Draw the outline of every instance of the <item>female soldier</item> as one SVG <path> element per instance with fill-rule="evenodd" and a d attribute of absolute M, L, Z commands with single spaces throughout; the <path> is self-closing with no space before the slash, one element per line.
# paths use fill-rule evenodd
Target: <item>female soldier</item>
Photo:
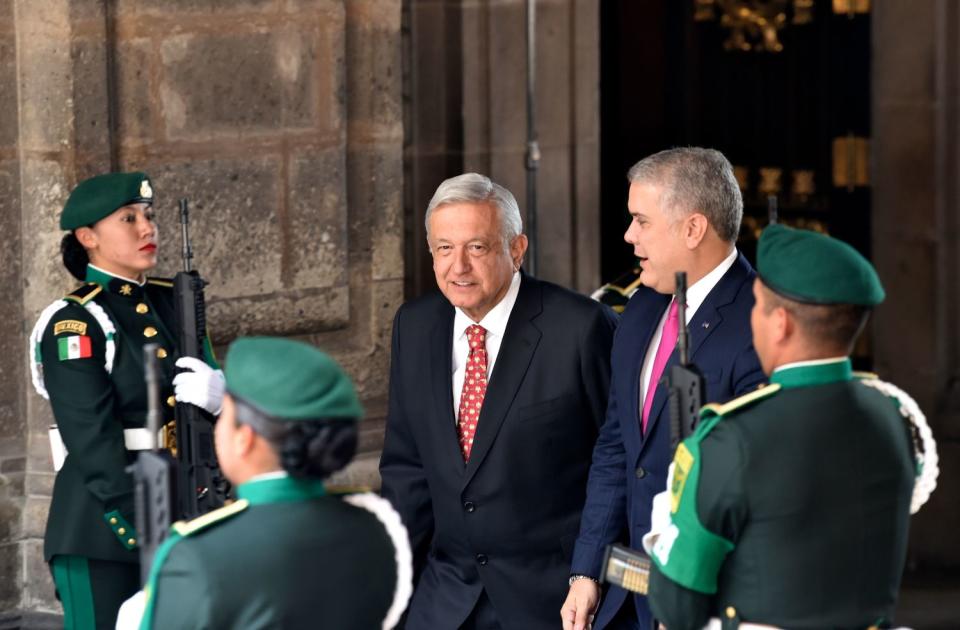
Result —
<path fill-rule="evenodd" d="M 72 191 L 59 220 L 61 228 L 68 231 L 61 244 L 64 266 L 84 284 L 44 310 L 31 336 L 33 379 L 38 392 L 50 401 L 59 432 L 50 430 L 57 473 L 45 536 L 45 552 L 64 611 L 66 628 L 113 628 L 120 604 L 139 588 L 139 571 L 131 476 L 125 471 L 138 449 L 148 448 L 152 442 L 144 426 L 148 401 L 143 375 L 142 346 L 148 342 L 158 343 L 164 395 L 171 416 L 174 403 L 174 364 L 195 370 L 176 377 L 177 398 L 199 405 L 214 414 L 219 411 L 223 388 L 222 373 L 190 358 L 177 359 L 175 317 L 171 282 L 145 276 L 157 264 L 158 236 L 152 208 L 153 192 L 148 175 L 136 172 L 101 175 L 84 181 Z M 62 438 L 67 458 L 58 462 L 56 443 Z"/>
<path fill-rule="evenodd" d="M 117 628 L 240 629 L 261 628 L 363 630 L 395 627 L 412 592 L 412 558 L 407 534 L 399 516 L 385 500 L 372 494 L 331 496 L 323 480 L 347 464 L 355 453 L 358 438 L 357 421 L 362 413 L 352 382 L 331 357 L 307 344 L 284 338 L 242 338 L 231 344 L 226 363 L 226 393 L 215 433 L 216 450 L 224 474 L 237 488 L 237 502 L 189 522 L 174 524 L 173 532 L 157 551 L 146 590 L 123 607 Z"/>

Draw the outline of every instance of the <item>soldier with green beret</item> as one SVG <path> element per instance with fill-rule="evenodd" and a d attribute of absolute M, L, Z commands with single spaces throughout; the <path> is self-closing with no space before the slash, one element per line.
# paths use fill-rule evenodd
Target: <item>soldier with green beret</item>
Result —
<path fill-rule="evenodd" d="M 754 345 L 771 384 L 724 405 L 705 405 L 696 432 L 678 447 L 668 488 L 670 519 L 653 544 L 649 598 L 654 615 L 670 630 L 710 628 L 852 628 L 885 627 L 891 623 L 906 553 L 909 516 L 921 506 L 934 487 L 937 473 L 936 446 L 923 416 L 910 396 L 873 376 L 853 373 L 848 356 L 872 309 L 884 300 L 884 291 L 873 267 L 849 245 L 822 234 L 775 225 L 765 229 L 758 243 L 758 277 L 753 288 L 756 300 L 751 317 Z"/>
<path fill-rule="evenodd" d="M 226 358 L 226 392 L 215 432 L 216 451 L 224 474 L 237 487 L 237 501 L 192 521 L 175 523 L 170 536 L 158 550 L 145 591 L 122 609 L 118 627 L 154 628 L 200 628 L 241 629 L 262 628 L 362 630 L 393 627 L 398 621 L 412 592 L 412 560 L 407 534 L 398 515 L 385 500 L 368 493 L 341 495 L 325 487 L 324 479 L 347 464 L 355 453 L 362 410 L 351 381 L 332 358 L 310 345 L 289 339 L 243 337 L 232 344 Z"/>
<path fill-rule="evenodd" d="M 30 356 L 34 385 L 41 396 L 49 399 L 57 425 L 50 432 L 56 475 L 43 549 L 64 609 L 65 628 L 113 628 L 120 604 L 139 587 L 137 536 L 134 525 L 133 480 L 126 470 L 138 449 L 148 448 L 152 442 L 144 426 L 148 404 L 143 374 L 142 345 L 157 342 L 169 421 L 173 415 L 174 396 L 214 412 L 219 409 L 223 380 L 209 351 L 207 364 L 178 356 L 172 282 L 145 275 L 156 265 L 159 242 L 152 208 L 154 193 L 149 176 L 141 172 L 105 174 L 85 180 L 72 191 L 60 217 L 60 227 L 68 232 L 60 244 L 64 265 L 83 284 L 44 309 L 30 337 Z M 196 361 L 198 365 L 174 379 L 175 364 L 183 366 L 183 361 Z"/>

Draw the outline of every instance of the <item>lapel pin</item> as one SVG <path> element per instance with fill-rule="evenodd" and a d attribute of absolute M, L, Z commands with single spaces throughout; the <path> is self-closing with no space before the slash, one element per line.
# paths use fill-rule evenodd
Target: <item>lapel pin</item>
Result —
<path fill-rule="evenodd" d="M 704 329 L 708 329 L 710 324 L 708 323 L 710 322 L 703 322 L 702 326 L 703 326 Z"/>

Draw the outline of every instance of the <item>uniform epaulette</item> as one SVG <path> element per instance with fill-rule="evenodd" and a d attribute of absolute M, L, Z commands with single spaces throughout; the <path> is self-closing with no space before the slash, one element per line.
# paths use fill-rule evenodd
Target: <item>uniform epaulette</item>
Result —
<path fill-rule="evenodd" d="M 871 372 L 863 371 L 853 371 L 852 374 L 853 378 L 859 380 L 867 380 L 878 379 L 879 375 L 875 373 Z"/>
<path fill-rule="evenodd" d="M 171 288 L 175 285 L 172 280 L 167 278 L 160 278 L 148 277 L 145 283 L 149 284 L 166 287 L 167 288 Z"/>
<path fill-rule="evenodd" d="M 82 305 L 84 305 L 103 290 L 100 285 L 90 282 L 92 283 L 87 283 L 77 288 L 64 296 L 64 299 Z"/>
<path fill-rule="evenodd" d="M 633 291 L 637 289 L 641 283 L 640 275 L 633 270 L 606 284 L 603 288 L 604 289 L 616 292 L 625 297 L 629 297 Z"/>
<path fill-rule="evenodd" d="M 196 533 L 212 525 L 238 514 L 246 509 L 249 505 L 249 501 L 245 499 L 240 499 L 230 504 L 218 509 L 205 514 L 189 521 L 179 521 L 173 524 L 173 528 L 180 536 L 187 537 Z"/>
<path fill-rule="evenodd" d="M 701 418 L 706 415 L 719 416 L 726 416 L 733 412 L 746 407 L 758 401 L 766 398 L 778 392 L 781 388 L 781 384 L 770 384 L 754 391 L 736 398 L 723 404 L 711 403 L 703 406 L 701 410 Z"/>
<path fill-rule="evenodd" d="M 367 486 L 349 486 L 345 485 L 337 486 L 329 485 L 325 487 L 326 494 L 335 496 L 348 495 L 373 492 L 371 488 Z"/>

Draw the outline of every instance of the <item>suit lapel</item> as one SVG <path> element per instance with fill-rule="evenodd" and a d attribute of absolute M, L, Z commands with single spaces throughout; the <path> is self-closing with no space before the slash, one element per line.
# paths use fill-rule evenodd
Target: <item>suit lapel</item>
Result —
<path fill-rule="evenodd" d="M 503 423 L 529 367 L 542 334 L 532 322 L 542 311 L 542 290 L 540 282 L 523 273 L 517 299 L 511 312 L 482 406 L 470 458 L 467 464 L 464 485 L 468 484 L 488 453 Z"/>
<path fill-rule="evenodd" d="M 433 387 L 432 391 L 434 410 L 432 416 L 438 424 L 435 429 L 438 433 L 442 458 L 447 459 L 458 475 L 463 473 L 463 458 L 459 448 L 459 439 L 453 407 L 452 378 L 452 341 L 454 314 L 453 309 L 446 301 L 431 335 L 429 372 Z"/>
<path fill-rule="evenodd" d="M 749 274 L 749 265 L 741 253 L 738 258 L 707 296 L 688 325 L 689 333 L 689 359 L 696 365 L 698 352 L 708 337 L 716 330 L 723 320 L 720 310 L 734 301 L 739 290 Z M 647 432 L 644 437 L 652 435 L 654 427 L 663 413 L 668 399 L 667 388 L 658 386 L 651 409 Z M 662 378 L 666 378 L 671 367 L 679 362 L 679 351 L 675 349 L 665 366 Z"/>

